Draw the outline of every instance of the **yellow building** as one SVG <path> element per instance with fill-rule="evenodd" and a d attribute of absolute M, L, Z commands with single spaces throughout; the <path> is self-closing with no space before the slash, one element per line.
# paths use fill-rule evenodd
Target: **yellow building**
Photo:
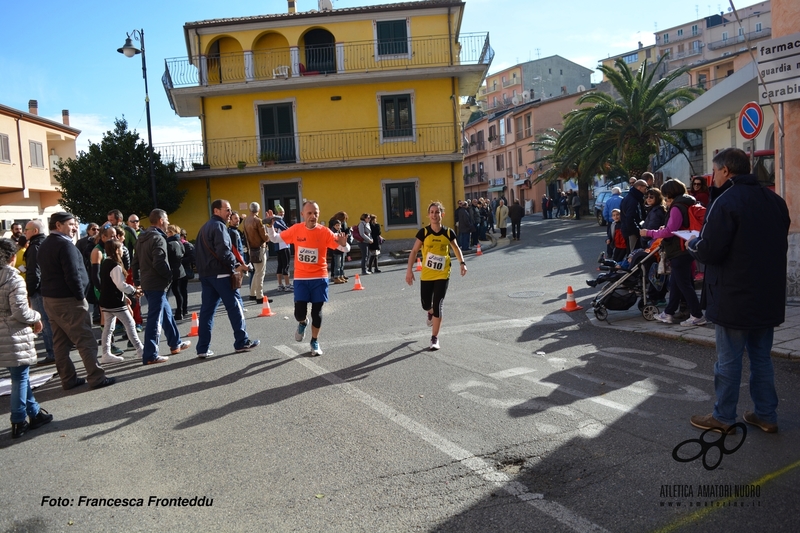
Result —
<path fill-rule="evenodd" d="M 9 236 L 12 223 L 24 224 L 31 219 L 39 218 L 46 221 L 50 214 L 64 209 L 57 205 L 62 196 L 57 192 L 58 184 L 54 177 L 57 163 L 60 159 L 76 158 L 76 140 L 81 131 L 69 126 L 69 114 L 67 110 L 62 111 L 62 123 L 38 116 L 38 102 L 30 99 L 28 113 L 0 104 L 0 236 Z"/>
<path fill-rule="evenodd" d="M 319 10 L 296 12 L 290 0 L 288 13 L 192 22 L 183 26 L 189 57 L 168 60 L 163 82 L 177 115 L 201 117 L 203 137 L 202 146 L 174 145 L 161 151 L 163 160 L 174 160 L 182 170 L 179 183 L 189 191 L 180 210 L 170 217 L 179 225 L 195 229 L 208 219 L 210 200 L 227 198 L 235 209 L 246 212 L 248 202 L 257 201 L 268 209 L 279 203 L 287 210 L 287 221 L 296 222 L 303 198 L 319 202 L 323 220 L 340 210 L 347 211 L 353 224 L 363 212 L 376 213 L 387 238 L 410 238 L 426 222 L 427 203 L 440 199 L 452 215 L 456 198 L 463 198 L 461 111 L 460 98 L 476 94 L 494 55 L 487 34 L 459 34 L 465 3 L 451 0 L 432 0 L 331 10 L 329 1 L 321 0 Z"/>

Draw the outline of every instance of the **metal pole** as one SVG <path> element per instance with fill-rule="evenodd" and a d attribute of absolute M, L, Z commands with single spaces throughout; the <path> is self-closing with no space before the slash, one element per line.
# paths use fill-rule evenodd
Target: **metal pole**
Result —
<path fill-rule="evenodd" d="M 149 146 L 148 153 L 149 167 L 152 195 L 154 208 L 158 207 L 156 184 L 156 179 L 154 167 L 153 145 L 151 128 L 150 105 L 148 86 L 146 64 L 145 49 L 144 34 L 143 29 L 139 30 L 141 39 L 142 65 L 145 88 L 146 116 L 147 121 L 148 139 Z"/>

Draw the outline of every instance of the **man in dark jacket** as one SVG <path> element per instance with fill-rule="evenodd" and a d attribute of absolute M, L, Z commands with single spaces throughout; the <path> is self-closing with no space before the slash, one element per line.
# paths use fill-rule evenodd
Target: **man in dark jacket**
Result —
<path fill-rule="evenodd" d="M 234 348 L 237 353 L 251 350 L 260 344 L 260 340 L 252 340 L 248 338 L 239 289 L 233 289 L 231 285 L 231 276 L 235 271 L 243 274 L 249 270 L 248 266 L 238 262 L 231 249 L 231 239 L 226 227 L 232 212 L 228 200 L 217 199 L 212 204 L 212 218 L 201 227 L 196 240 L 195 252 L 198 275 L 201 285 L 201 307 L 199 319 L 199 335 L 197 347 L 198 358 L 204 359 L 215 354 L 210 349 L 211 334 L 215 312 L 221 300 L 224 305 L 234 333 Z"/>
<path fill-rule="evenodd" d="M 647 182 L 643 180 L 637 180 L 632 184 L 628 193 L 620 203 L 620 229 L 628 245 L 627 255 L 639 247 L 639 241 L 641 225 L 644 218 L 643 205 L 644 207 L 644 194 L 648 191 Z"/>
<path fill-rule="evenodd" d="M 169 223 L 167 213 L 160 209 L 154 209 L 149 216 L 151 226 L 138 237 L 135 246 L 135 252 L 132 263 L 134 282 L 136 286 L 141 286 L 148 304 L 148 311 L 145 332 L 143 359 L 143 365 L 167 362 L 169 358 L 158 355 L 159 333 L 159 323 L 165 333 L 172 356 L 190 347 L 191 341 L 182 341 L 166 294 L 172 282 L 172 270 L 168 261 L 166 229 Z"/>
<path fill-rule="evenodd" d="M 511 222 L 512 234 L 512 240 L 520 240 L 521 221 L 525 214 L 525 210 L 520 204 L 519 200 L 515 199 L 513 205 L 509 207 L 508 215 Z"/>
<path fill-rule="evenodd" d="M 82 257 L 72 240 L 78 230 L 78 223 L 70 212 L 58 212 L 51 215 L 49 224 L 50 234 L 41 244 L 38 251 L 37 260 L 41 273 L 41 291 L 43 302 L 53 330 L 53 349 L 57 370 L 64 390 L 68 390 L 86 383 L 88 378 L 90 387 L 94 389 L 112 385 L 117 379 L 106 377 L 103 369 L 97 362 L 97 343 L 93 333 L 87 302 L 85 296 L 89 281 Z M 87 380 L 78 376 L 69 355 L 72 344 L 76 346 L 87 373 Z"/>
<path fill-rule="evenodd" d="M 778 430 L 776 409 L 778 404 L 771 355 L 774 328 L 784 321 L 787 278 L 787 255 L 790 218 L 785 201 L 773 192 L 759 184 L 757 177 L 751 174 L 748 155 L 740 149 L 728 148 L 718 153 L 713 159 L 713 183 L 711 198 L 700 237 L 690 241 L 687 246 L 691 254 L 706 266 L 705 275 L 706 317 L 715 324 L 718 362 L 714 366 L 716 400 L 712 414 L 692 416 L 691 423 L 696 427 L 734 434 L 741 377 L 743 353 L 746 347 L 750 364 L 750 393 L 755 412 L 744 412 L 743 420 L 771 434 Z"/>
<path fill-rule="evenodd" d="M 44 307 L 41 291 L 41 270 L 38 263 L 38 254 L 41 243 L 46 239 L 44 222 L 38 219 L 27 222 L 24 231 L 29 243 L 28 247 L 24 255 L 26 268 L 26 286 L 32 308 L 40 313 L 43 327 L 41 334 L 47 355 L 44 360 L 38 363 L 40 365 L 56 363 L 53 348 L 53 335 L 50 323 Z"/>
<path fill-rule="evenodd" d="M 459 246 L 462 251 L 468 251 L 470 248 L 470 236 L 473 230 L 472 219 L 469 209 L 466 206 L 466 202 L 460 201 L 455 213 L 456 222 L 458 223 L 458 242 Z"/>

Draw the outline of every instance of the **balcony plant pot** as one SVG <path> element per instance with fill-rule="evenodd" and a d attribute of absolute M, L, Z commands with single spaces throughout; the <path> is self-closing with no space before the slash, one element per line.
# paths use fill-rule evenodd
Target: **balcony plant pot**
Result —
<path fill-rule="evenodd" d="M 210 165 L 206 164 L 198 163 L 192 163 L 192 166 L 194 170 L 205 170 L 210 169 Z"/>
<path fill-rule="evenodd" d="M 238 161 L 237 163 L 237 167 L 239 170 L 243 170 L 246 166 L 247 163 L 244 161 Z"/>
<path fill-rule="evenodd" d="M 278 154 L 273 151 L 265 151 L 260 154 L 259 158 L 263 166 L 268 166 L 273 165 L 277 162 L 278 158 Z"/>

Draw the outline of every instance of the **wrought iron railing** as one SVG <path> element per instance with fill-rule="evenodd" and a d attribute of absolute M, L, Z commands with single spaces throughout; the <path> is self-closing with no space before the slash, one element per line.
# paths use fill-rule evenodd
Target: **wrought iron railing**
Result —
<path fill-rule="evenodd" d="M 162 144 L 154 146 L 164 163 L 174 162 L 179 170 L 183 171 L 204 168 L 222 169 L 235 168 L 242 162 L 249 166 L 298 163 L 313 163 L 396 157 L 460 153 L 453 124 L 414 125 L 410 137 L 386 137 L 381 128 L 310 132 L 284 136 L 242 137 L 208 140 L 205 151 L 202 141 Z"/>
<path fill-rule="evenodd" d="M 455 65 L 490 65 L 495 53 L 489 44 L 488 33 L 460 34 L 458 42 L 453 43 L 448 35 L 417 38 L 394 42 L 367 41 L 329 45 L 285 48 L 202 56 L 165 59 L 166 72 L 162 80 L 167 91 L 174 88 L 266 80 L 285 76 L 292 77 L 329 73 L 364 72 Z"/>
<path fill-rule="evenodd" d="M 762 30 L 751 32 L 745 34 L 732 36 L 728 38 L 708 43 L 708 48 L 714 50 L 746 42 L 747 41 L 751 42 L 753 41 L 762 39 L 771 35 L 771 28 L 763 28 Z"/>

